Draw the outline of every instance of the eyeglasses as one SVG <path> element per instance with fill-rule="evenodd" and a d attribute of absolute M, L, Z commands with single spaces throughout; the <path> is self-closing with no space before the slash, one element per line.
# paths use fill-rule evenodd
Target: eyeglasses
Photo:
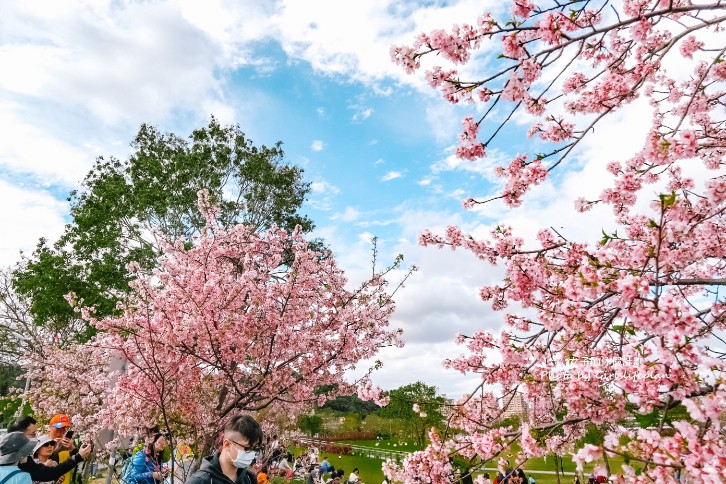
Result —
<path fill-rule="evenodd" d="M 231 439 L 226 439 L 237 446 L 238 446 L 245 452 L 255 451 L 255 452 L 259 449 L 255 446 L 246 446 L 235 441 Z"/>
<path fill-rule="evenodd" d="M 46 447 L 55 446 L 55 442 L 54 441 L 50 441 L 45 443 L 40 447 Z"/>

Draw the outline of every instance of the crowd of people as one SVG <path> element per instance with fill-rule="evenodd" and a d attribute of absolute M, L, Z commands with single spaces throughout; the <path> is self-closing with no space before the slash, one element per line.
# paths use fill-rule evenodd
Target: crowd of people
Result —
<path fill-rule="evenodd" d="M 169 463 L 173 459 L 178 468 L 184 468 L 185 457 L 194 456 L 188 445 L 180 444 L 170 453 L 170 438 L 156 427 L 148 429 L 138 445 L 129 450 L 126 464 L 123 468 L 121 478 L 127 484 L 173 484 L 181 481 L 187 484 L 266 484 L 274 477 L 304 479 L 307 484 L 362 484 L 357 467 L 346 476 L 344 469 L 335 469 L 326 456 L 321 463 L 316 448 L 295 457 L 275 435 L 266 440 L 258 422 L 248 414 L 232 417 L 225 426 L 216 451 L 203 459 L 197 471 L 180 479 L 169 476 L 171 469 Z M 17 420 L 0 439 L 0 484 L 79 484 L 74 471 L 93 451 L 93 444 L 75 439 L 70 415 L 58 414 L 51 418 L 46 432 L 38 437 L 38 422 L 30 415 Z"/>
<path fill-rule="evenodd" d="M 176 464 L 176 469 L 190 470 L 193 453 L 188 445 L 180 443 L 172 452 L 169 447 L 171 438 L 156 427 L 148 429 L 138 444 L 129 451 L 122 477 L 126 484 L 174 484 L 180 482 L 187 484 L 267 484 L 274 477 L 304 480 L 305 484 L 362 484 L 358 467 L 348 473 L 332 464 L 326 455 L 320 461 L 317 449 L 312 448 L 296 457 L 276 435 L 266 439 L 258 422 L 250 415 L 240 415 L 229 420 L 220 436 L 217 449 L 213 454 L 201 460 L 201 464 L 197 472 L 169 477 L 172 459 Z M 8 428 L 8 433 L 0 437 L 0 484 L 79 484 L 80 480 L 74 480 L 75 470 L 93 451 L 93 444 L 74 439 L 71 417 L 59 413 L 51 418 L 45 433 L 39 435 L 38 423 L 31 415 L 21 418 Z M 485 484 L 534 484 L 534 478 L 526 476 L 521 468 L 513 469 L 508 466 L 491 480 L 489 474 L 482 475 Z M 599 482 L 592 475 L 588 482 Z"/>
<path fill-rule="evenodd" d="M 72 475 L 75 468 L 91 454 L 93 447 L 91 443 L 85 443 L 77 448 L 73 438 L 73 432 L 69 415 L 58 414 L 51 418 L 46 433 L 38 437 L 38 423 L 33 417 L 27 416 L 18 420 L 8 428 L 8 432 L 0 439 L 0 484 L 72 484 Z"/>

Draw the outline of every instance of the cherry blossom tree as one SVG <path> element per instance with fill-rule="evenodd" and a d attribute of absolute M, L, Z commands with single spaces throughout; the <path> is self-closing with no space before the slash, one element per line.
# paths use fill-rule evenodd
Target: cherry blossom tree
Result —
<path fill-rule="evenodd" d="M 584 213 L 598 203 L 611 206 L 618 229 L 593 242 L 574 241 L 552 229 L 541 229 L 536 240 L 526 241 L 503 223 L 482 240 L 450 226 L 444 234 L 422 233 L 421 244 L 469 250 L 485 263 L 505 265 L 507 275 L 501 283 L 481 288 L 481 297 L 504 315 L 507 326 L 498 334 L 485 330 L 458 337 L 468 353 L 446 361 L 445 366 L 480 376 L 480 386 L 456 404 L 449 424 L 458 432 L 431 436 L 431 446 L 398 464 L 386 463 L 386 474 L 401 482 L 451 482 L 456 478 L 449 459 L 454 453 L 469 459 L 474 466 L 495 463 L 517 441 L 521 450 L 513 467 L 546 453 L 573 454 L 579 467 L 590 461 L 613 482 L 672 482 L 684 475 L 694 482 L 726 481 L 726 437 L 720 422 L 726 408 L 724 331 L 726 302 L 719 288 L 726 284 L 726 247 L 724 219 L 726 197 L 724 104 L 726 3 L 722 1 L 660 0 L 580 0 L 545 2 L 514 0 L 509 11 L 482 15 L 476 22 L 420 35 L 412 46 L 394 46 L 391 58 L 413 74 L 428 55 L 449 61 L 453 67 L 432 67 L 424 76 L 451 103 L 472 103 L 481 116 L 465 116 L 457 156 L 472 160 L 484 157 L 504 131 L 517 132 L 515 121 L 527 120 L 530 145 L 541 152 L 518 154 L 496 172 L 503 178 L 503 190 L 493 198 L 465 200 L 467 210 L 498 199 L 515 208 L 528 190 L 544 181 L 552 171 L 567 164 L 602 119 L 638 99 L 648 100 L 653 120 L 641 149 L 628 159 L 612 161 L 607 168 L 614 180 L 600 194 L 592 193 L 575 201 L 575 208 Z M 532 416 L 519 428 L 497 427 L 504 403 L 516 392 L 524 393 Z M 576 447 L 589 425 L 596 425 L 606 433 L 599 443 Z M 471 69 L 484 64 L 489 71 L 470 80 L 457 72 L 456 63 Z M 627 464 L 611 467 L 613 457 L 620 455 Z M 487 52 L 489 62 L 482 62 L 479 50 Z M 490 49 L 501 52 L 494 60 Z"/>
<path fill-rule="evenodd" d="M 94 318 L 94 311 L 69 294 L 68 299 L 84 319 L 100 331 L 89 343 L 71 348 L 78 355 L 76 364 L 108 369 L 113 361 L 125 361 L 125 368 L 98 382 L 115 380 L 114 385 L 106 385 L 103 399 L 79 402 L 87 406 L 76 411 L 90 430 L 113 429 L 123 435 L 133 435 L 138 429 L 158 424 L 199 444 L 201 456 L 214 444 L 214 437 L 228 419 L 239 412 L 253 412 L 274 407 L 292 416 L 304 406 L 343 393 L 353 393 L 358 385 L 368 398 L 376 398 L 381 390 L 373 387 L 368 374 L 352 384 L 345 381 L 345 372 L 384 346 L 402 344 L 399 330 L 388 328 L 388 320 L 394 308 L 392 297 L 398 287 L 389 287 L 386 276 L 400 265 L 400 259 L 353 289 L 329 252 L 316 251 L 305 241 L 299 229 L 290 233 L 273 227 L 263 233 L 243 224 L 225 228 L 216 219 L 217 210 L 211 206 L 205 193 L 200 191 L 200 208 L 208 223 L 194 240 L 181 239 L 164 244 L 158 270 L 146 275 L 133 263 L 129 268 L 136 276 L 131 284 L 131 296 L 119 306 L 119 317 Z M 71 366 L 72 353 L 65 352 L 57 367 L 44 370 L 68 385 L 71 379 L 62 377 L 62 368 Z M 48 392 L 36 391 L 33 401 L 37 409 L 50 405 Z M 84 370 L 75 368 L 74 378 L 84 380 Z M 86 395 L 90 380 L 76 390 Z M 326 395 L 315 391 L 322 387 L 334 388 Z"/>

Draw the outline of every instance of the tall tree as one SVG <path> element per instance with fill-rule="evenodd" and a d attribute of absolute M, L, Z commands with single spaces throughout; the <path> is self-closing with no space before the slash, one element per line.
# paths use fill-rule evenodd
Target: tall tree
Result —
<path fill-rule="evenodd" d="M 319 434 L 323 429 L 323 419 L 318 415 L 300 415 L 298 419 L 298 428 L 303 432 L 308 435 L 312 437 Z"/>
<path fill-rule="evenodd" d="M 507 328 L 499 334 L 484 330 L 459 338 L 469 354 L 446 361 L 451 368 L 478 374 L 480 385 L 460 402 L 450 421 L 460 434 L 435 436 L 429 448 L 408 458 L 401 467 L 389 465 L 388 474 L 403 482 L 452 482 L 456 477 L 449 462 L 451 448 L 475 462 L 491 461 L 519 440 L 518 466 L 533 456 L 566 453 L 587 431 L 589 422 L 609 429 L 601 442 L 586 445 L 574 454 L 579 464 L 596 460 L 607 465 L 606 456 L 625 456 L 622 468 L 596 468 L 615 482 L 676 482 L 678 473 L 695 482 L 723 482 L 726 478 L 726 438 L 719 421 L 726 409 L 724 330 L 726 326 L 726 301 L 720 287 L 726 284 L 726 224 L 725 123 L 726 85 L 725 39 L 726 5 L 723 1 L 652 0 L 539 2 L 514 0 L 508 13 L 484 15 L 475 22 L 420 35 L 412 47 L 393 47 L 393 59 L 413 73 L 425 57 L 433 54 L 459 64 L 469 63 L 477 49 L 500 54 L 483 65 L 492 70 L 468 80 L 449 67 L 435 67 L 426 73 L 430 85 L 440 88 L 448 101 L 480 103 L 478 117 L 466 116 L 458 156 L 468 159 L 482 158 L 502 132 L 513 133 L 511 120 L 529 120 L 533 154 L 517 155 L 497 172 L 505 179 L 503 190 L 496 197 L 511 206 L 519 205 L 525 192 L 567 162 L 583 139 L 603 133 L 595 128 L 602 119 L 638 98 L 648 99 L 653 119 L 641 149 L 632 158 L 607 165 L 614 179 L 608 188 L 575 201 L 576 210 L 585 212 L 595 204 L 611 205 L 619 229 L 589 243 L 571 240 L 551 229 L 543 229 L 530 247 L 502 223 L 484 240 L 451 226 L 443 236 L 425 232 L 422 243 L 471 250 L 483 261 L 506 264 L 505 281 L 482 289 L 480 295 L 498 311 L 506 311 Z M 524 390 L 532 418 L 519 429 L 495 428 L 505 398 Z M 629 429 L 617 424 L 630 415 L 642 428 Z M 691 417 L 670 419 L 681 403 Z M 492 200 L 468 198 L 465 208 Z M 503 387 L 504 396 L 490 390 L 495 385 Z"/>
<path fill-rule="evenodd" d="M 322 405 L 327 397 L 316 390 L 325 385 L 335 389 L 330 398 L 355 388 L 342 380 L 347 369 L 375 354 L 380 347 L 400 344 L 399 331 L 388 329 L 388 320 L 394 307 L 385 276 L 393 267 L 377 273 L 354 290 L 346 288 L 347 281 L 331 254 L 314 249 L 304 239 L 300 230 L 271 229 L 261 232 L 251 225 L 223 226 L 205 193 L 199 203 L 208 222 L 192 245 L 183 240 L 165 242 L 159 268 L 152 274 L 143 273 L 137 264 L 130 265 L 137 278 L 130 282 L 132 291 L 119 307 L 122 314 L 98 318 L 93 310 L 70 298 L 76 309 L 100 332 L 89 342 L 73 346 L 66 357 L 54 357 L 55 365 L 34 364 L 33 377 L 59 383 L 50 394 L 41 383 L 31 392 L 35 408 L 44 408 L 81 388 L 81 398 L 73 400 L 85 426 L 91 429 L 113 428 L 128 435 L 147 423 L 158 422 L 173 431 L 181 430 L 208 452 L 218 431 L 230 417 L 242 411 L 249 412 L 276 407 L 290 415 L 314 402 Z M 114 358 L 128 364 L 111 389 L 107 384 L 109 377 L 98 385 L 97 368 L 109 367 Z M 72 367 L 80 360 L 94 371 L 84 372 Z M 375 394 L 366 375 L 359 384 Z M 98 388 L 106 393 L 96 399 Z"/>
<path fill-rule="evenodd" d="M 440 427 L 444 420 L 442 411 L 446 402 L 445 398 L 438 394 L 437 388 L 420 382 L 406 385 L 388 392 L 389 403 L 378 412 L 381 417 L 400 420 L 403 424 L 408 437 L 414 437 L 420 447 L 424 447 L 427 440 L 427 435 L 431 429 Z"/>
<path fill-rule="evenodd" d="M 133 152 L 126 161 L 98 158 L 79 189 L 69 196 L 72 220 L 59 240 L 52 245 L 42 238 L 34 252 L 15 270 L 14 285 L 16 291 L 30 300 L 30 312 L 36 324 L 67 326 L 78 319 L 62 296 L 72 291 L 88 305 L 95 307 L 99 316 L 114 314 L 117 301 L 127 292 L 131 277 L 126 266 L 134 260 L 144 272 L 154 268 L 160 252 L 160 240 L 184 238 L 189 241 L 205 224 L 197 209 L 197 192 L 206 189 L 212 202 L 219 207 L 218 222 L 226 227 L 239 222 L 261 231 L 276 226 L 292 232 L 298 224 L 305 233 L 313 228 L 312 221 L 297 213 L 310 187 L 302 178 L 302 169 L 283 163 L 283 153 L 280 142 L 271 148 L 255 146 L 236 126 L 223 126 L 213 117 L 208 126 L 193 131 L 188 140 L 143 124 L 132 144 Z M 88 338 L 89 334 L 80 333 L 80 339 Z"/>
<path fill-rule="evenodd" d="M 356 413 L 360 415 L 364 418 L 371 413 L 376 412 L 380 407 L 373 402 L 368 400 L 363 400 L 355 394 L 353 395 L 342 395 L 332 400 L 327 401 L 322 407 L 324 409 L 329 409 L 342 414 L 352 413 Z"/>

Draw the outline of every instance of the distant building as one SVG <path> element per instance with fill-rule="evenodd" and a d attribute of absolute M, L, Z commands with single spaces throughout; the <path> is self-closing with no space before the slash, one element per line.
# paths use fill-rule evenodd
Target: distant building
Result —
<path fill-rule="evenodd" d="M 444 399 L 444 404 L 439 409 L 442 416 L 446 419 L 450 417 L 452 413 L 452 410 L 456 404 L 455 400 L 447 397 L 444 393 L 440 396 Z"/>
<path fill-rule="evenodd" d="M 506 396 L 504 402 L 505 402 L 503 406 L 504 410 L 501 418 L 505 419 L 512 416 L 519 416 L 523 422 L 528 420 L 528 407 L 526 402 L 522 393 L 517 392 L 512 395 Z"/>

